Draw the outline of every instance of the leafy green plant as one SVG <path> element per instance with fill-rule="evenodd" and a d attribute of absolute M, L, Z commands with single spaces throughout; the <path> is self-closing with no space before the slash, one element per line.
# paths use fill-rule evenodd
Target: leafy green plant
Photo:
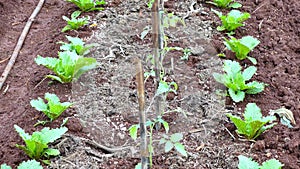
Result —
<path fill-rule="evenodd" d="M 241 3 L 235 2 L 232 0 L 212 0 L 214 1 L 209 1 L 205 3 L 209 3 L 221 8 L 239 8 L 243 5 L 239 4 Z"/>
<path fill-rule="evenodd" d="M 244 115 L 244 120 L 243 120 L 239 117 L 233 115 L 229 113 L 225 115 L 230 118 L 230 120 L 234 123 L 237 128 L 236 132 L 241 135 L 243 135 L 246 139 L 250 140 L 254 140 L 255 139 L 261 134 L 265 131 L 273 127 L 277 123 L 273 123 L 268 125 L 265 124 L 270 123 L 275 120 L 276 120 L 276 116 L 271 116 L 263 117 L 261 111 L 261 109 L 254 103 L 248 103 L 245 109 Z"/>
<path fill-rule="evenodd" d="M 55 129 L 49 129 L 48 127 L 44 128 L 40 131 L 33 132 L 33 133 L 34 134 L 30 135 L 23 130 L 23 129 L 16 125 L 13 125 L 15 129 L 24 141 L 25 142 L 25 146 L 16 144 L 16 147 L 24 151 L 30 158 L 38 160 L 42 158 L 43 157 L 49 158 L 51 156 L 56 156 L 60 154 L 59 150 L 50 148 L 48 147 L 48 143 L 52 143 L 53 142 L 59 138 L 65 133 L 69 130 L 65 127 L 63 127 Z M 51 162 L 48 160 L 41 160 L 45 163 L 48 164 Z"/>
<path fill-rule="evenodd" d="M 179 133 L 175 133 L 170 136 L 166 135 L 163 135 L 163 137 L 160 141 L 159 144 L 165 144 L 165 149 L 164 147 L 165 152 L 169 152 L 170 151 L 175 147 L 176 150 L 182 155 L 186 157 L 187 157 L 187 153 L 184 147 L 185 146 L 181 144 L 180 141 L 181 140 L 183 139 L 183 134 Z"/>
<path fill-rule="evenodd" d="M 40 163 L 40 162 L 35 161 L 37 160 L 27 160 L 29 161 L 25 161 L 20 164 L 17 168 L 18 169 L 43 169 L 43 168 Z M 11 169 L 13 168 L 5 164 L 2 164 L 0 167 L 0 169 Z"/>
<path fill-rule="evenodd" d="M 69 102 L 67 102 L 61 103 L 59 98 L 54 94 L 46 93 L 45 96 L 46 101 L 47 99 L 47 103 L 44 102 L 43 99 L 39 98 L 36 100 L 31 100 L 30 102 L 31 106 L 35 108 L 36 110 L 41 111 L 48 117 L 49 117 L 51 121 L 55 120 L 57 118 L 68 108 L 73 104 Z"/>
<path fill-rule="evenodd" d="M 217 82 L 224 84 L 228 89 L 229 96 L 231 97 L 234 102 L 239 102 L 244 100 L 246 92 L 248 94 L 256 94 L 261 92 L 264 90 L 265 84 L 260 82 L 254 81 L 247 83 L 245 82 L 250 80 L 255 73 L 257 69 L 256 67 L 252 66 L 251 66 L 247 68 L 242 72 L 242 68 L 238 62 L 229 60 L 225 60 L 224 63 L 223 69 L 225 72 L 225 74 L 213 73 L 213 76 Z"/>
<path fill-rule="evenodd" d="M 68 51 L 66 51 L 62 52 L 58 52 L 59 58 L 54 58 L 48 57 L 44 58 L 40 56 L 38 56 L 35 60 L 35 61 L 38 65 L 42 65 L 48 68 L 54 72 L 57 76 L 53 75 L 47 75 L 46 77 L 56 80 L 62 83 L 70 82 L 75 79 L 75 80 L 79 78 L 82 74 L 96 67 L 97 66 L 97 62 L 95 58 L 85 57 L 80 56 L 78 55 L 74 52 Z"/>
<path fill-rule="evenodd" d="M 248 158 L 242 155 L 241 155 L 237 158 L 239 158 L 239 162 L 238 167 L 240 169 L 281 169 L 284 165 L 279 161 L 275 159 L 271 159 L 262 163 L 261 167 L 257 162 L 251 160 L 253 159 L 249 158 Z"/>
<path fill-rule="evenodd" d="M 188 61 L 186 60 L 188 60 L 190 55 L 191 55 L 191 49 L 187 48 L 183 49 L 183 56 L 179 59 L 184 60 Z"/>
<path fill-rule="evenodd" d="M 158 89 L 157 90 L 156 95 L 158 95 L 166 93 L 166 94 L 170 92 L 172 92 L 176 94 L 177 94 L 178 86 L 176 82 L 167 82 L 163 80 L 162 79 L 159 83 Z"/>
<path fill-rule="evenodd" d="M 62 17 L 66 22 L 67 20 L 67 25 L 63 28 L 61 32 L 65 32 L 69 30 L 76 30 L 83 26 L 88 24 L 89 17 L 84 17 L 76 19 L 78 18 L 81 13 L 80 11 L 74 11 L 71 15 L 71 19 L 67 18 L 69 17 L 63 16 Z"/>
<path fill-rule="evenodd" d="M 246 36 L 239 39 L 237 39 L 233 37 L 232 36 L 230 40 L 228 40 L 225 38 L 224 37 L 225 41 L 224 44 L 226 45 L 227 49 L 228 49 L 235 53 L 237 58 L 240 60 L 242 60 L 248 58 L 251 62 L 255 64 L 257 63 L 256 59 L 249 56 L 248 57 L 248 53 L 254 49 L 260 42 L 259 40 L 251 36 Z"/>
<path fill-rule="evenodd" d="M 226 30 L 230 32 L 235 30 L 239 27 L 244 26 L 243 22 L 251 17 L 252 16 L 248 13 L 247 12 L 243 13 L 238 10 L 231 10 L 227 15 L 227 16 L 222 14 L 222 13 L 217 11 L 213 9 L 211 10 L 220 18 L 222 22 L 222 26 L 218 26 L 217 29 L 218 31 L 222 31 Z"/>
<path fill-rule="evenodd" d="M 100 0 L 102 1 L 96 0 L 67 0 L 65 1 L 70 2 L 74 4 L 78 7 L 81 9 L 79 10 L 86 12 L 98 10 L 98 11 L 103 10 L 105 9 L 101 7 L 95 7 L 97 6 L 104 5 L 106 4 L 105 0 Z"/>
<path fill-rule="evenodd" d="M 83 40 L 77 37 L 66 36 L 66 37 L 70 43 L 66 43 L 61 41 L 57 43 L 62 44 L 60 47 L 60 50 L 65 51 L 74 51 L 79 55 L 83 56 L 89 53 L 90 52 L 89 49 L 97 45 L 95 44 L 91 44 L 85 45 L 85 41 L 84 43 Z"/>
<path fill-rule="evenodd" d="M 181 139 L 182 141 L 183 135 L 180 133 L 174 133 L 176 134 L 172 134 L 170 137 L 166 135 L 160 140 L 160 144 L 165 144 L 165 152 L 168 152 L 173 149 L 173 146 L 181 155 L 186 156 L 187 156 L 187 153 L 183 146 L 180 142 Z M 149 129 L 148 133 L 149 139 L 148 149 L 149 155 L 150 167 L 151 169 L 152 163 L 152 156 L 154 152 L 153 141 L 153 132 L 154 126 L 158 123 L 163 125 L 167 134 L 169 130 L 169 124 L 164 120 L 163 120 L 161 116 L 160 116 L 153 120 L 149 120 L 146 122 L 146 126 L 150 128 Z M 137 138 L 137 133 L 139 128 L 139 124 L 134 124 L 136 125 L 132 125 L 128 130 L 129 130 L 129 133 L 132 139 L 136 140 Z"/>

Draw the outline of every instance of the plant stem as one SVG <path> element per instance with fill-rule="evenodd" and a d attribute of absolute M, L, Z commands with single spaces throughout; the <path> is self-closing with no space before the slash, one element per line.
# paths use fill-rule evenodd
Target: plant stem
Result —
<path fill-rule="evenodd" d="M 145 96 L 144 83 L 144 79 L 143 74 L 144 76 L 143 68 L 140 59 L 137 58 L 135 61 L 136 67 L 136 72 L 137 90 L 138 95 L 139 111 L 139 118 L 140 128 L 141 144 L 140 148 L 141 156 L 141 161 L 142 169 L 147 169 L 148 163 L 148 157 L 147 140 L 147 133 L 145 121 L 146 121 L 145 108 Z"/>

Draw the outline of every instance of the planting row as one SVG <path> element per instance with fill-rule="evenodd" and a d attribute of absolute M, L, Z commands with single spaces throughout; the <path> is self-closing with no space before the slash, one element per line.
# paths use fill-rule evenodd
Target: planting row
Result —
<path fill-rule="evenodd" d="M 53 71 L 56 75 L 48 75 L 44 78 L 49 78 L 64 83 L 68 83 L 78 79 L 82 74 L 94 68 L 98 65 L 96 59 L 84 56 L 89 53 L 89 49 L 95 46 L 94 44 L 85 45 L 81 38 L 66 36 L 66 37 L 70 43 L 62 42 L 57 42 L 61 45 L 58 54 L 58 58 L 36 56 L 35 62 L 39 65 L 42 65 Z M 32 135 L 25 132 L 22 128 L 17 125 L 13 126 L 25 143 L 25 145 L 16 144 L 16 147 L 22 150 L 32 159 L 22 163 L 16 168 L 21 169 L 43 169 L 39 161 L 43 162 L 45 164 L 50 164 L 49 158 L 52 156 L 58 156 L 60 153 L 58 149 L 49 148 L 49 144 L 60 138 L 60 137 L 69 130 L 64 125 L 66 124 L 68 119 L 65 119 L 60 128 L 52 129 L 45 127 L 40 131 L 33 132 Z M 34 125 L 44 125 L 48 122 L 51 122 L 56 119 L 68 108 L 74 104 L 67 102 L 61 103 L 57 95 L 49 93 L 45 93 L 45 98 L 46 102 L 40 98 L 30 101 L 31 106 L 37 110 L 42 112 L 50 119 L 46 121 L 39 121 Z M 71 14 L 71 19 L 70 19 L 63 15 L 63 19 L 67 21 L 67 25 L 62 29 L 62 33 L 69 30 L 76 30 L 89 23 L 88 21 L 89 17 L 83 18 L 76 18 L 83 12 L 99 10 L 103 10 L 104 8 L 98 6 L 106 4 L 104 0 L 67 0 L 65 1 L 74 3 L 81 11 L 76 11 Z M 1 169 L 11 169 L 11 167 L 5 164 L 1 164 Z"/>

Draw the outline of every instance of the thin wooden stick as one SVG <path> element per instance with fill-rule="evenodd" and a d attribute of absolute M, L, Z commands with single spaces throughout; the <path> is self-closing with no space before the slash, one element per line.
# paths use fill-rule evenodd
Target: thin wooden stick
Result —
<path fill-rule="evenodd" d="M 160 0 L 155 0 L 152 6 L 152 28 L 153 32 L 152 36 L 153 44 L 153 52 L 154 62 L 155 80 L 155 84 L 157 90 L 160 81 L 161 65 L 161 42 L 160 44 L 161 34 L 160 32 L 161 28 L 161 24 L 159 10 Z M 161 95 L 157 95 L 155 99 L 155 111 L 157 118 L 162 112 L 162 100 L 163 100 Z M 157 131 L 158 130 L 159 130 L 161 125 L 159 124 L 161 123 L 157 123 L 155 127 Z"/>
<path fill-rule="evenodd" d="M 145 105 L 145 98 L 144 79 L 144 74 L 142 65 L 140 59 L 136 58 L 138 59 L 135 59 L 136 71 L 137 92 L 138 96 L 139 110 L 139 116 L 141 144 L 140 149 L 141 157 L 141 161 L 142 169 L 147 169 L 148 167 L 148 157 L 149 155 L 147 147 L 147 135 L 146 124 Z"/>
<path fill-rule="evenodd" d="M 7 77 L 15 62 L 21 49 L 25 39 L 27 35 L 32 23 L 34 20 L 34 19 L 39 12 L 44 3 L 45 0 L 40 0 L 38 4 L 33 12 L 29 18 L 18 40 L 17 44 L 9 61 L 0 78 L 0 90 L 1 90 L 4 83 L 7 78 Z"/>

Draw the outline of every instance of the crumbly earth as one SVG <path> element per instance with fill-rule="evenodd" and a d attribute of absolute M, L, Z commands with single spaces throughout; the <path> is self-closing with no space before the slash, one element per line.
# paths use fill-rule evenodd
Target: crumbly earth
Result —
<path fill-rule="evenodd" d="M 148 56 L 151 52 L 151 32 L 143 39 L 139 38 L 144 28 L 151 25 L 151 13 L 144 1 L 109 1 L 104 11 L 85 13 L 92 17 L 93 26 L 87 26 L 80 30 L 61 33 L 60 30 L 67 24 L 60 18 L 64 15 L 69 17 L 76 7 L 63 1 L 55 0 L 46 2 L 33 24 L 15 64 L 1 92 L 0 99 L 0 133 L 0 164 L 6 163 L 14 167 L 28 158 L 23 152 L 15 147 L 15 143 L 22 144 L 22 140 L 14 130 L 13 125 L 17 124 L 31 134 L 43 126 L 33 127 L 37 120 L 45 120 L 46 117 L 32 108 L 29 103 L 31 99 L 44 96 L 46 92 L 56 93 L 63 101 L 73 101 L 75 105 L 54 122 L 46 125 L 53 128 L 59 127 L 65 117 L 70 117 L 67 126 L 70 132 L 50 146 L 59 148 L 61 155 L 51 159 L 51 165 L 45 168 L 133 168 L 139 161 L 139 140 L 133 141 L 129 136 L 127 129 L 132 125 L 138 123 L 138 108 L 135 78 L 135 67 L 132 60 L 137 57 L 142 60 L 145 71 L 149 72 L 152 66 Z M 170 93 L 164 102 L 165 111 L 171 112 L 162 116 L 170 125 L 170 134 L 180 132 L 184 135 L 183 143 L 188 153 L 188 157 L 183 157 L 174 151 L 164 154 L 162 145 L 154 144 L 153 168 L 237 168 L 239 154 L 246 155 L 261 163 L 269 158 L 276 158 L 286 165 L 282 168 L 300 168 L 299 95 L 300 30 L 299 19 L 300 2 L 296 0 L 267 1 L 257 0 L 243 0 L 241 10 L 251 13 L 251 19 L 246 22 L 246 26 L 235 32 L 238 38 L 247 35 L 255 36 L 261 41 L 260 45 L 250 54 L 258 60 L 258 72 L 253 78 L 269 84 L 262 94 L 247 96 L 243 103 L 235 104 L 229 99 L 218 95 L 224 88 L 213 80 L 211 73 L 222 71 L 222 61 L 215 55 L 223 50 L 222 37 L 227 35 L 214 31 L 220 21 L 210 10 L 211 6 L 201 1 L 196 2 L 175 0 L 165 2 L 165 10 L 184 18 L 185 26 L 179 23 L 176 28 L 166 29 L 165 34 L 169 37 L 168 46 L 193 49 L 188 61 L 181 60 L 182 52 L 173 50 L 167 54 L 163 63 L 167 80 L 176 82 L 179 87 L 177 94 Z M 89 55 L 99 62 L 98 68 L 83 75 L 78 81 L 71 84 L 60 84 L 47 79 L 43 81 L 44 76 L 52 72 L 34 63 L 34 58 L 38 55 L 55 57 L 59 48 L 58 41 L 66 41 L 65 35 L 82 37 L 88 43 L 97 43 Z M 280 124 L 260 136 L 255 143 L 238 140 L 234 127 L 225 116 L 226 112 L 242 112 L 248 102 L 256 102 L 266 116 L 270 110 L 285 107 L 293 112 L 297 125 L 290 129 Z M 16 0 L 8 1 L 0 0 L 0 23 L 1 61 L 11 55 L 17 40 L 28 18 L 38 2 L 37 0 Z M 152 119 L 153 113 L 154 80 L 151 76 L 145 83 L 147 116 Z M 153 140 L 160 140 L 165 130 L 154 131 Z M 4 70 L 7 61 L 0 62 L 0 72 Z M 228 58 L 235 59 L 231 52 L 226 52 Z M 239 61 L 244 65 L 249 65 L 250 61 Z"/>

